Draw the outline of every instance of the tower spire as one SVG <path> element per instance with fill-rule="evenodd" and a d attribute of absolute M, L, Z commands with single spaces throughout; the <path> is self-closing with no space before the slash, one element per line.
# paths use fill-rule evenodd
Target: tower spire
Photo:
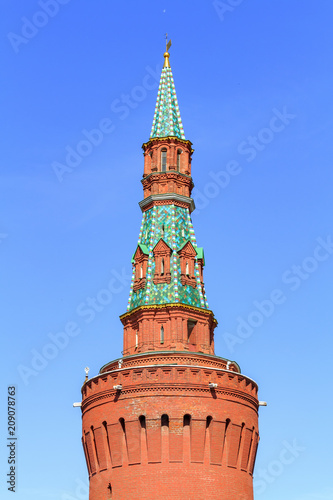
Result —
<path fill-rule="evenodd" d="M 185 140 L 185 136 L 179 109 L 173 76 L 169 61 L 170 54 L 168 52 L 171 46 L 171 40 L 167 41 L 167 33 L 166 36 L 166 51 L 164 54 L 164 65 L 162 70 L 158 92 L 150 138 L 175 137 Z"/>
<path fill-rule="evenodd" d="M 190 213 L 195 209 L 191 193 L 193 186 L 191 170 L 192 143 L 184 138 L 170 66 L 164 66 L 162 73 L 151 138 L 142 146 L 144 154 L 143 199 L 139 204 L 142 211 L 142 223 L 132 259 L 133 270 L 130 294 L 127 310 L 120 318 L 124 328 L 123 357 L 109 362 L 102 367 L 98 375 L 86 380 L 82 388 L 82 440 L 90 479 L 89 500 L 120 499 L 132 500 L 209 499 L 253 500 L 253 471 L 259 439 L 258 426 L 258 388 L 255 382 L 241 373 L 237 363 L 215 355 L 214 332 L 217 322 L 206 300 L 203 271 L 205 262 L 203 249 L 197 245 Z M 170 40 L 166 46 L 165 61 L 169 61 Z"/>

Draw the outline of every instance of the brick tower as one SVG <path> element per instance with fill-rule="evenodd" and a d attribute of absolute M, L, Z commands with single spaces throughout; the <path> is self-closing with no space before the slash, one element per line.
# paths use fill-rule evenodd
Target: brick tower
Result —
<path fill-rule="evenodd" d="M 191 194 L 193 184 L 191 172 L 192 143 L 185 139 L 167 50 L 161 77 L 150 139 L 144 145 L 143 199 L 139 204 L 143 214 L 138 243 L 132 257 L 133 274 L 127 312 L 120 317 L 124 330 L 124 349 L 122 357 L 103 366 L 98 375 L 86 380 L 82 388 L 83 445 L 90 479 L 90 500 L 253 500 L 252 476 L 258 443 L 258 399 L 256 382 L 241 374 L 238 363 L 214 355 L 214 332 L 217 322 L 208 306 L 203 279 L 204 251 L 197 245 L 190 214 L 195 209 Z"/>

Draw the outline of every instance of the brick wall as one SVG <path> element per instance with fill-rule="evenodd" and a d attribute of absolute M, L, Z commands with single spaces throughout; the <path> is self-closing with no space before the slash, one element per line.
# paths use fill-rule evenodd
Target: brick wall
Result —
<path fill-rule="evenodd" d="M 131 361 L 131 366 L 103 373 L 86 383 L 83 388 L 83 442 L 90 479 L 90 500 L 120 499 L 133 500 L 154 499 L 169 500 L 174 499 L 193 500 L 198 499 L 253 500 L 252 476 L 258 441 L 258 413 L 257 386 L 252 380 L 239 373 L 220 368 L 203 366 L 197 365 L 186 365 L 187 359 L 178 353 L 178 365 L 150 363 L 147 355 L 146 365 L 135 365 L 135 357 Z M 114 390 L 112 386 L 122 384 L 122 391 Z M 217 388 L 209 389 L 209 382 L 217 383 Z M 196 357 L 192 354 L 192 362 Z"/>

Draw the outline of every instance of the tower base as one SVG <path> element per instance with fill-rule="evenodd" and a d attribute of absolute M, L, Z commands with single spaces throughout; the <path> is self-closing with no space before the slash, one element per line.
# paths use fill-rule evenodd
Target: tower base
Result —
<path fill-rule="evenodd" d="M 99 375 L 86 382 L 82 388 L 83 442 L 90 479 L 90 500 L 195 500 L 202 498 L 209 500 L 253 500 L 252 476 L 258 442 L 258 410 L 257 385 L 250 379 L 241 374 L 237 364 L 216 356 L 199 353 L 170 351 L 162 353 L 147 353 L 124 358 L 121 362 L 115 361 L 104 366 Z"/>

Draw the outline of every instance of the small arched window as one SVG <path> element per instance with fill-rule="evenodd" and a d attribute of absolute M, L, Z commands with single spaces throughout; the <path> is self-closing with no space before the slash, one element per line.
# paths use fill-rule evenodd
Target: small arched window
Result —
<path fill-rule="evenodd" d="M 143 278 L 143 266 L 141 263 L 140 272 L 140 278 Z"/>
<path fill-rule="evenodd" d="M 206 429 L 210 427 L 209 426 L 211 425 L 212 420 L 212 416 L 207 416 L 206 421 Z"/>
<path fill-rule="evenodd" d="M 162 172 L 166 172 L 167 160 L 167 151 L 166 149 L 162 149 L 161 154 L 161 170 Z"/>
<path fill-rule="evenodd" d="M 161 426 L 164 427 L 164 426 L 168 427 L 169 425 L 169 416 L 167 414 L 163 414 L 161 417 Z"/>
<path fill-rule="evenodd" d="M 160 343 L 164 343 L 164 327 L 162 324 L 160 331 Z"/>
<path fill-rule="evenodd" d="M 162 277 L 164 274 L 164 268 L 165 270 L 164 262 L 164 258 L 162 258 L 161 261 L 161 273 L 160 273 Z"/>
<path fill-rule="evenodd" d="M 138 345 L 138 331 L 136 331 L 135 336 L 135 346 L 137 349 Z"/>
<path fill-rule="evenodd" d="M 145 429 L 146 427 L 146 417 L 143 415 L 142 414 L 139 418 L 139 422 L 140 422 L 141 429 Z"/>
<path fill-rule="evenodd" d="M 185 271 L 186 276 L 189 276 L 189 265 L 187 260 L 186 263 L 186 273 Z"/>
<path fill-rule="evenodd" d="M 184 427 L 189 426 L 190 426 L 191 420 L 191 415 L 187 414 L 185 414 L 183 418 L 183 425 Z"/>
<path fill-rule="evenodd" d="M 181 155 L 182 151 L 179 149 L 178 148 L 177 155 L 177 170 L 179 173 L 180 169 Z"/>

